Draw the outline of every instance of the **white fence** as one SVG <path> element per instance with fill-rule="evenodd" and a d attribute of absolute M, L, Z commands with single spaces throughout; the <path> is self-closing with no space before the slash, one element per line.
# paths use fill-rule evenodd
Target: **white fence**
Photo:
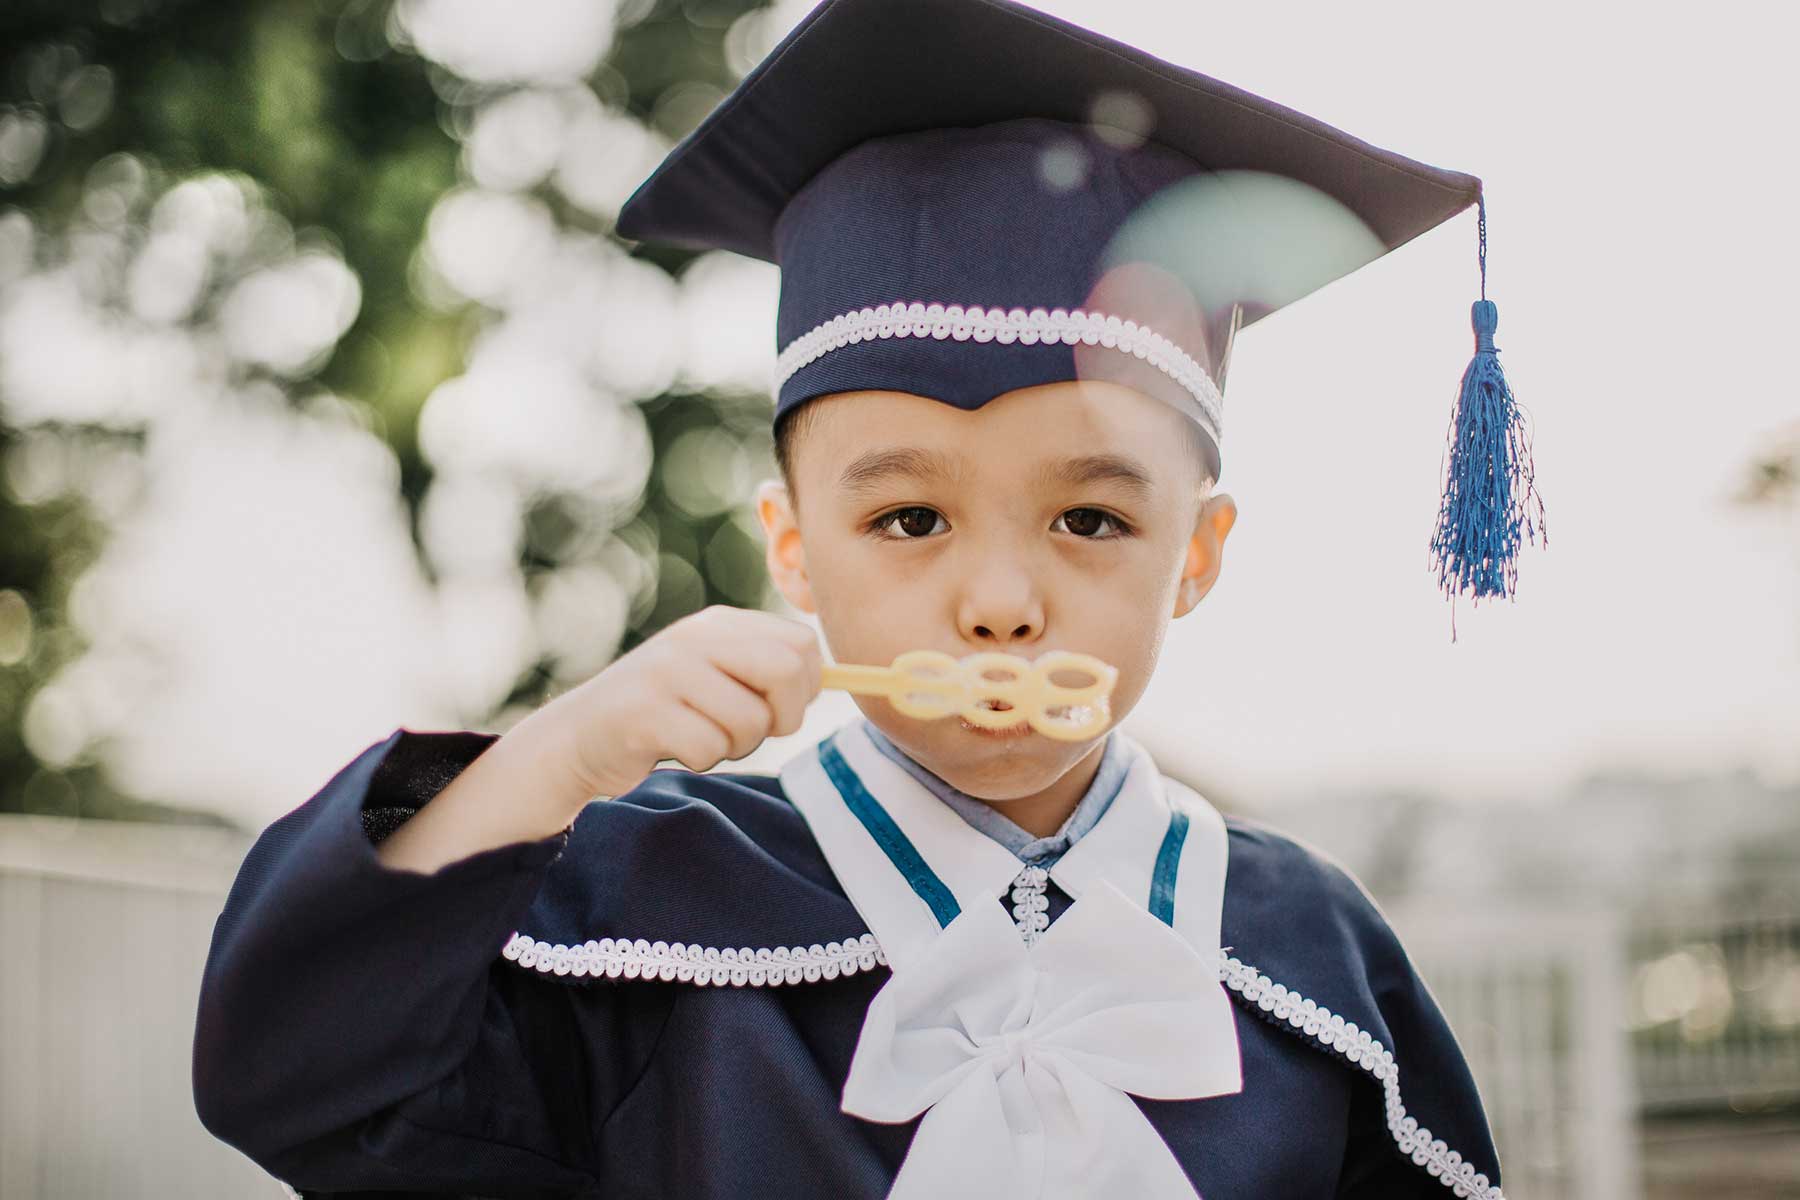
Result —
<path fill-rule="evenodd" d="M 1606 913 L 1516 908 L 1476 910 L 1465 897 L 1436 906 L 1416 902 L 1389 915 L 1449 1019 L 1476 1077 L 1500 1152 L 1507 1194 L 1522 1200 L 1634 1200 L 1640 1193 L 1634 1098 L 1625 1032 L 1624 941 L 1618 920 Z"/>
<path fill-rule="evenodd" d="M 205 1132 L 193 1113 L 189 1056 L 197 988 L 214 919 L 247 842 L 217 830 L 0 816 L 0 940 L 6 963 L 0 978 L 0 1196 L 8 1200 L 129 1199 L 275 1200 L 280 1186 Z M 1623 1040 L 1623 942 L 1616 927 L 1602 918 L 1539 912 L 1470 914 L 1465 903 L 1451 910 L 1414 908 L 1391 914 L 1470 1055 L 1501 1149 L 1509 1195 L 1521 1200 L 1634 1200 L 1638 1192 L 1631 1135 L 1633 1106 Z"/>
<path fill-rule="evenodd" d="M 281 1187 L 236 1152 L 213 1139 L 199 1123 L 191 1101 L 190 1057 L 197 990 L 212 926 L 246 842 L 215 830 L 0 815 L 0 1154 L 0 1196 L 8 1200 L 170 1200 L 247 1200 L 282 1196 Z"/>

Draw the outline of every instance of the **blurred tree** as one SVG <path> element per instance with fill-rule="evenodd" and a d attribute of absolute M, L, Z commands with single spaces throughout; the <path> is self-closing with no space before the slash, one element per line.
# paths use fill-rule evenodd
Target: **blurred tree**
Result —
<path fill-rule="evenodd" d="M 1764 450 L 1747 464 L 1732 499 L 1740 505 L 1777 514 L 1784 520 L 1794 551 L 1800 557 L 1800 420 L 1773 431 Z"/>
<path fill-rule="evenodd" d="M 324 246 L 353 272 L 361 294 L 354 321 L 325 353 L 301 366 L 232 362 L 230 385 L 275 387 L 297 406 L 322 391 L 346 397 L 395 452 L 420 556 L 432 571 L 417 517 L 434 475 L 418 444 L 419 413 L 434 389 L 463 370 L 473 340 L 494 313 L 478 302 L 424 303 L 418 289 L 419 248 L 435 205 L 462 181 L 463 140 L 477 109 L 516 86 L 466 80 L 396 39 L 393 0 L 12 0 L 0 8 L 0 283 L 89 254 L 96 224 L 111 230 L 120 258 L 141 247 L 148 208 L 185 180 L 230 179 L 285 235 L 214 270 L 183 321 L 194 328 L 216 320 L 219 300 L 235 281 L 296 244 Z M 0 713 L 0 808 L 110 817 L 179 817 L 119 794 L 105 779 L 103 745 L 89 745 L 50 768 L 27 734 L 25 713 L 33 696 L 82 652 L 82 636 L 69 614 L 69 593 L 103 544 L 106 513 L 87 501 L 94 477 L 73 469 L 37 488 L 47 456 L 81 460 L 84 447 L 130 451 L 143 420 L 96 422 L 13 416 L 0 389 Z M 686 389 L 640 399 L 658 464 L 641 499 L 607 517 L 620 532 L 613 545 L 580 534 L 595 508 L 581 493 L 542 487 L 530 498 L 520 565 L 527 583 L 584 561 L 618 573 L 617 541 L 637 555 L 652 586 L 636 588 L 622 649 L 705 603 L 759 604 L 764 596 L 759 551 L 739 511 L 695 509 L 667 461 L 671 449 L 717 448 L 721 436 L 753 466 L 769 463 L 766 395 Z M 686 132 L 737 78 L 725 41 L 756 0 L 622 0 L 610 48 L 587 82 L 602 101 L 673 139 Z M 495 711 L 468 715 L 477 724 L 535 705 L 571 682 L 547 646 Z M 564 228 L 612 238 L 609 221 L 568 202 L 546 182 L 531 190 Z M 94 273 L 100 304 L 125 308 L 123 269 L 109 261 Z M 692 254 L 625 246 L 671 275 L 686 269 Z M 118 471 L 117 457 L 91 456 L 90 471 Z M 119 211 L 97 212 L 102 183 Z M 715 459 L 675 453 L 684 470 Z"/>
<path fill-rule="evenodd" d="M 1800 421 L 1774 434 L 1766 451 L 1749 464 L 1737 498 L 1746 504 L 1769 506 L 1791 505 L 1800 502 Z"/>

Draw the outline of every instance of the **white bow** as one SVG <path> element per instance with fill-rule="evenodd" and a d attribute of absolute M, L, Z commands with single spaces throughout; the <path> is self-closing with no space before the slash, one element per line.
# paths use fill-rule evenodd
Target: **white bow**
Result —
<path fill-rule="evenodd" d="M 1241 1091 L 1241 1067 L 1231 1011 L 1216 969 L 1171 929 L 1103 881 L 1090 889 L 1028 950 L 998 901 L 965 907 L 910 969 L 895 972 L 870 1005 L 841 1100 L 844 1112 L 878 1122 L 903 1122 L 925 1113 L 890 1195 L 891 1200 L 993 1200 L 997 1197 L 1132 1197 L 1147 1200 L 1194 1200 L 1196 1193 L 1164 1141 L 1126 1093 L 1157 1099 L 1197 1098 Z"/>

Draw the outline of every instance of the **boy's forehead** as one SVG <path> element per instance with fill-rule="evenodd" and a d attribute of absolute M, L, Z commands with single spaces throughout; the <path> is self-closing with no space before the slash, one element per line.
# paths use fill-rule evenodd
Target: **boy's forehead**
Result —
<path fill-rule="evenodd" d="M 1063 438 L 1078 443 L 1100 438 L 1165 435 L 1182 416 L 1160 399 L 1109 381 L 1069 380 L 1028 386 L 999 394 L 977 408 L 967 409 L 944 403 L 936 397 L 888 389 L 866 389 L 833 393 L 814 398 L 805 407 L 809 423 L 833 430 L 840 439 L 876 440 L 896 434 L 935 435 L 977 441 L 1029 434 L 1034 438 Z"/>
<path fill-rule="evenodd" d="M 1024 474 L 1050 482 L 1097 482 L 1108 479 L 1144 491 L 1177 470 L 1189 443 L 1179 435 L 1185 418 L 1160 401 L 1123 387 L 1089 381 L 1067 381 L 1021 389 L 999 396 L 976 410 L 963 410 L 917 394 L 878 390 L 838 393 L 815 398 L 805 406 L 801 457 L 842 489 L 859 490 L 886 478 L 967 477 L 977 474 Z"/>

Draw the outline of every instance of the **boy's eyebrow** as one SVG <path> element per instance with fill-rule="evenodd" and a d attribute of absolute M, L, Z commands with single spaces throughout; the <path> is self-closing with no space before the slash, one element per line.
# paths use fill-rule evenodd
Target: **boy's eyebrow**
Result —
<path fill-rule="evenodd" d="M 1121 454 L 1103 453 L 1063 459 L 1045 465 L 1039 476 L 1046 485 L 1079 486 L 1108 481 L 1118 483 L 1141 500 L 1149 500 L 1154 490 L 1153 476 L 1138 460 Z"/>
<path fill-rule="evenodd" d="M 913 447 L 892 447 L 867 451 L 852 461 L 840 475 L 840 486 L 853 493 L 871 490 L 879 483 L 894 476 L 923 480 L 952 478 L 959 473 L 954 458 L 941 452 Z M 1039 471 L 1039 481 L 1046 487 L 1074 487 L 1109 481 L 1121 485 L 1140 499 L 1147 500 L 1155 489 L 1152 475 L 1140 462 L 1124 454 L 1101 453 L 1061 459 L 1045 464 Z"/>
<path fill-rule="evenodd" d="M 950 456 L 937 451 L 913 447 L 890 447 L 866 452 L 856 458 L 844 469 L 839 479 L 840 486 L 853 493 L 870 490 L 892 475 L 921 480 L 952 477 L 958 473 Z"/>

